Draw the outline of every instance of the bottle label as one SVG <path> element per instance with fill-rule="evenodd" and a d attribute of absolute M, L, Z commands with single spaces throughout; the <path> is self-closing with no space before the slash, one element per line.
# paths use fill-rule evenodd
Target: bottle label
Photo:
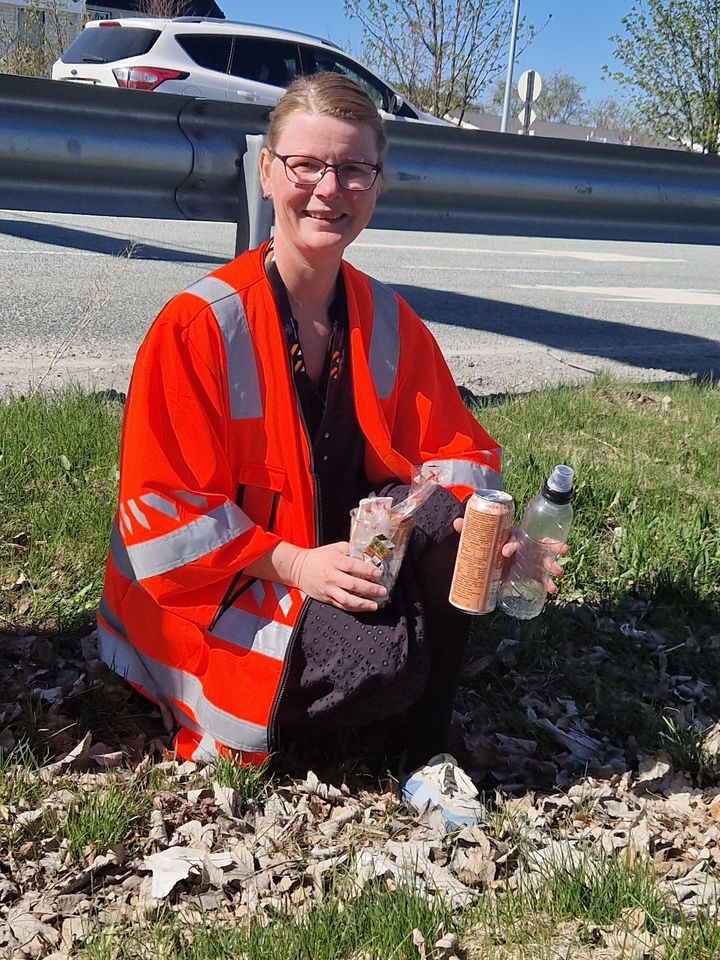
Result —
<path fill-rule="evenodd" d="M 483 614 L 492 611 L 496 604 L 502 565 L 501 547 L 507 540 L 513 516 L 513 499 L 503 491 L 478 491 L 468 500 L 449 598 L 453 605 L 470 613 Z"/>

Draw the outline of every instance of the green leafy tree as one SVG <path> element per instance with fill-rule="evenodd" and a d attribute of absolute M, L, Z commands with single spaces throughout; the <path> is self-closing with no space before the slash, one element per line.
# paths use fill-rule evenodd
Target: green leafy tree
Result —
<path fill-rule="evenodd" d="M 345 0 L 346 14 L 360 21 L 363 29 L 363 57 L 419 107 L 439 117 L 452 112 L 458 114 L 461 121 L 468 104 L 476 101 L 481 91 L 504 71 L 507 61 L 513 5 L 513 0 Z M 519 27 L 520 46 L 531 41 L 535 29 L 523 22 Z"/>
<path fill-rule="evenodd" d="M 625 35 L 614 34 L 610 39 L 615 43 L 614 56 L 624 69 L 612 72 L 606 67 L 604 72 L 628 89 L 631 102 L 647 129 L 653 133 L 680 141 L 689 149 L 717 154 L 720 148 L 720 0 L 635 0 L 633 7 L 621 21 L 625 29 Z"/>

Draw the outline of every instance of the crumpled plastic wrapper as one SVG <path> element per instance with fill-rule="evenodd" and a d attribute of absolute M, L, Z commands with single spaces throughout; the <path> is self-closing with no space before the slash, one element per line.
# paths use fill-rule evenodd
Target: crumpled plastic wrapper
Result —
<path fill-rule="evenodd" d="M 375 565 L 381 572 L 380 584 L 386 588 L 388 596 L 377 605 L 382 606 L 388 603 L 401 566 L 414 524 L 414 514 L 419 507 L 430 495 L 440 482 L 438 472 L 435 468 L 417 468 L 405 499 L 393 506 L 392 498 L 372 495 L 362 500 L 350 513 L 350 554 Z"/>

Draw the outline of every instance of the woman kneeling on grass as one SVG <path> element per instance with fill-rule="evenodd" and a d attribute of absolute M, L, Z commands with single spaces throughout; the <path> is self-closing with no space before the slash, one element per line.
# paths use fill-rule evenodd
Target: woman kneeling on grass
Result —
<path fill-rule="evenodd" d="M 138 690 L 169 707 L 180 726 L 174 744 L 179 756 L 198 760 L 233 751 L 249 762 L 259 762 L 288 737 L 303 740 L 342 727 L 358 727 L 384 720 L 405 730 L 404 798 L 417 807 L 430 799 L 452 823 L 473 823 L 483 814 L 474 789 L 446 752 L 451 711 L 468 637 L 470 618 L 447 603 L 464 501 L 474 488 L 500 487 L 500 450 L 465 407 L 432 335 L 402 298 L 342 260 L 343 252 L 369 222 L 380 189 L 386 140 L 376 108 L 361 87 L 336 74 L 320 74 L 294 81 L 273 113 L 260 163 L 263 188 L 275 205 L 274 239 L 205 277 L 169 302 L 150 329 L 136 360 L 123 427 L 119 504 L 98 620 L 102 658 Z M 447 479 L 422 506 L 389 604 L 374 565 L 348 555 L 349 511 L 372 490 L 402 501 L 418 465 L 435 463 Z"/>

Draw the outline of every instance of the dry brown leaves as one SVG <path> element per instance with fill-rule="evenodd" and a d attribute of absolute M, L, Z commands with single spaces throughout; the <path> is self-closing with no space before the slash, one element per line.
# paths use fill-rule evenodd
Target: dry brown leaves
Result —
<path fill-rule="evenodd" d="M 0 740 L 7 751 L 21 731 L 24 710 L 17 693 L 22 689 L 47 708 L 42 715 L 55 755 L 40 769 L 27 775 L 27 790 L 6 795 L 0 806 L 0 826 L 7 841 L 0 866 L 0 956 L 16 958 L 70 957 L 91 934 L 113 923 L 120 928 L 155 917 L 163 905 L 192 922 L 213 913 L 222 920 L 309 909 L 342 876 L 348 896 L 357 895 L 368 882 L 411 886 L 427 897 L 441 897 L 457 909 L 470 905 L 480 892 L 540 882 L 552 868 L 582 862 L 586 849 L 645 859 L 690 917 L 705 908 L 715 909 L 720 895 L 720 792 L 696 789 L 662 756 L 642 756 L 631 770 L 621 747 L 597 735 L 570 702 L 546 704 L 538 698 L 526 704 L 527 717 L 558 745 L 553 759 L 536 759 L 536 741 L 476 731 L 472 721 L 473 692 L 464 691 L 455 725 L 481 780 L 491 773 L 500 788 L 488 823 L 449 833 L 436 810 L 414 815 L 398 802 L 396 783 L 365 789 L 324 783 L 311 771 L 301 778 L 277 780 L 263 798 L 244 804 L 233 789 L 212 782 L 212 770 L 169 758 L 152 761 L 163 740 L 160 718 L 148 707 L 137 717 L 128 707 L 128 691 L 99 666 L 92 636 L 83 641 L 81 655 L 59 657 L 51 643 L 36 637 L 6 637 L 0 659 L 0 685 L 6 701 L 0 704 Z M 111 776 L 124 787 L 143 786 L 149 802 L 123 842 L 107 850 L 91 846 L 75 859 L 53 829 L 79 797 L 105 788 Z M 107 723 L 100 736 L 84 728 L 76 703 L 98 683 L 116 724 Z M 453 957 L 457 945 L 451 937 L 426 945 L 416 930 L 418 957 Z M 563 786 L 523 790 L 523 779 L 539 770 L 542 778 Z M 613 950 L 614 931 L 600 931 L 597 946 Z M 644 934 L 638 926 L 638 952 Z M 147 786 L 151 770 L 156 786 Z"/>

